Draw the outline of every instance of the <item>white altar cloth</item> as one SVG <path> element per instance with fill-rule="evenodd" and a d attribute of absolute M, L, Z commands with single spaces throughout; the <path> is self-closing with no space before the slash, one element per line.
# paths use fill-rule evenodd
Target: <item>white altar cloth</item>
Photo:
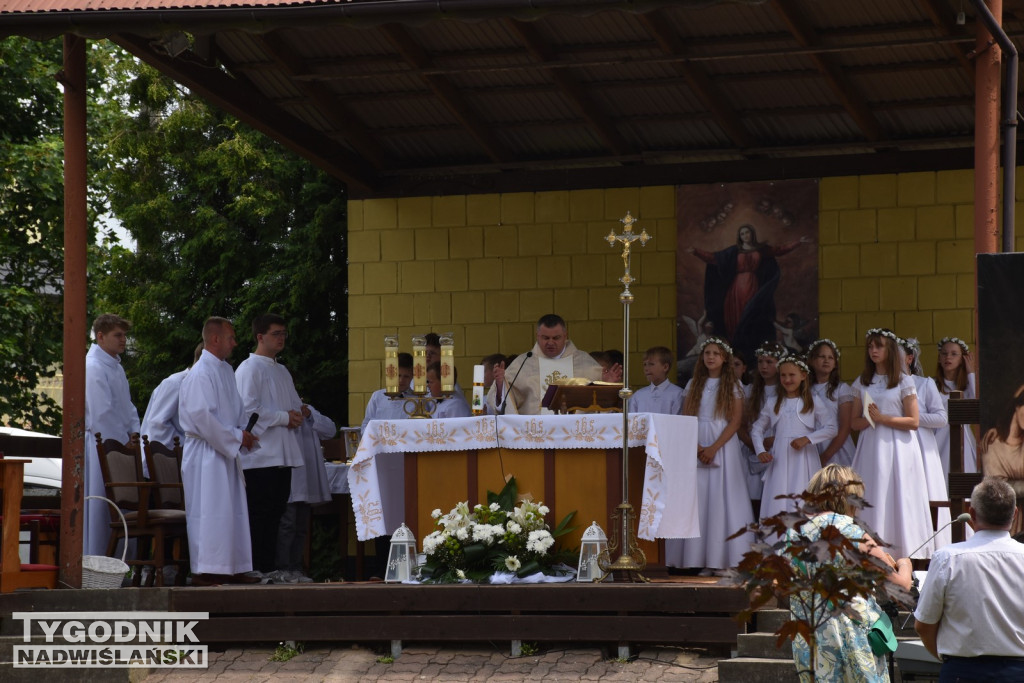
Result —
<path fill-rule="evenodd" d="M 499 446 L 506 449 L 622 449 L 623 416 L 619 413 L 537 416 L 506 415 L 432 420 L 372 420 L 367 424 L 348 475 L 358 540 L 363 541 L 392 532 L 402 521 L 403 513 L 382 502 L 381 485 L 390 483 L 378 470 L 378 455 L 411 452 L 431 452 L 493 449 Z M 629 447 L 644 447 L 647 456 L 642 500 L 638 510 L 640 538 L 652 541 L 657 538 L 691 538 L 699 536 L 696 484 L 697 421 L 695 417 L 641 413 L 629 415 Z"/>

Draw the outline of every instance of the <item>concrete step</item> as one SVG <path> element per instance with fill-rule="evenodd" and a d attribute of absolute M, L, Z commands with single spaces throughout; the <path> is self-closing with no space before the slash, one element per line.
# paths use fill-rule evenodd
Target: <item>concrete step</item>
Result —
<path fill-rule="evenodd" d="M 718 683 L 800 683 L 793 660 L 750 657 L 743 657 L 720 661 L 718 665 Z"/>
<path fill-rule="evenodd" d="M 756 612 L 756 628 L 757 632 L 768 633 L 773 633 L 777 631 L 783 623 L 789 621 L 791 612 L 787 609 L 763 609 Z"/>
<path fill-rule="evenodd" d="M 783 659 L 791 662 L 792 654 L 791 641 L 786 640 L 780 648 L 776 648 L 777 636 L 772 633 L 764 633 L 739 634 L 737 641 L 737 656 L 741 658 Z"/>

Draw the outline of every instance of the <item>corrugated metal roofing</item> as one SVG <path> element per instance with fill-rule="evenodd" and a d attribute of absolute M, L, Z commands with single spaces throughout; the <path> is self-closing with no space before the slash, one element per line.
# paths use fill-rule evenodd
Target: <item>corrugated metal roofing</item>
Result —
<path fill-rule="evenodd" d="M 964 54 L 974 46 L 974 17 L 969 6 L 967 26 L 955 25 L 960 0 L 896 0 L 741 2 L 635 0 L 629 12 L 610 0 L 531 3 L 527 0 L 299 0 L 0 0 L 0 34 L 53 35 L 71 29 L 90 37 L 107 36 L 215 102 L 242 112 L 242 117 L 276 135 L 351 184 L 356 194 L 371 194 L 395 178 L 531 168 L 636 168 L 636 164 L 687 163 L 964 147 L 973 130 L 973 85 Z M 1004 24 L 1012 37 L 1024 36 L 1024 0 L 1004 0 Z M 936 18 L 926 12 L 927 5 L 939 8 Z"/>

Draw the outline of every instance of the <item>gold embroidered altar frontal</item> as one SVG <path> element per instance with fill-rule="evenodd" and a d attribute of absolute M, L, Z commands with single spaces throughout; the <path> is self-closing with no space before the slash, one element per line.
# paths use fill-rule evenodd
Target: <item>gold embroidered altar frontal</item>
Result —
<path fill-rule="evenodd" d="M 575 534 L 564 541 L 570 546 L 578 544 L 583 529 L 595 520 L 609 531 L 608 513 L 621 501 L 623 419 L 621 414 L 600 415 L 490 416 L 436 420 L 370 421 L 348 474 L 359 540 L 365 540 L 391 532 L 404 521 L 419 539 L 432 530 L 431 511 L 438 508 L 445 512 L 461 501 L 486 503 L 486 491 L 500 491 L 506 474 L 516 475 L 520 492 L 542 501 L 552 510 L 548 523 L 555 525 L 568 511 L 577 510 Z M 630 476 L 630 500 L 639 512 L 638 537 L 651 542 L 658 538 L 690 538 L 699 533 L 695 484 L 697 425 L 694 417 L 642 413 L 629 416 Z M 386 465 L 389 454 L 405 454 L 402 469 Z M 395 494 L 394 477 L 404 478 L 403 495 Z"/>

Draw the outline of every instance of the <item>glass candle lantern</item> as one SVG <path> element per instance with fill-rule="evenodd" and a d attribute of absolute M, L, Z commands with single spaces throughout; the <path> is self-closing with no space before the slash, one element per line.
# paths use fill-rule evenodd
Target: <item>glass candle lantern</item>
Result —
<path fill-rule="evenodd" d="M 385 577 L 385 583 L 391 583 L 407 581 L 412 577 L 417 565 L 416 540 L 410 529 L 403 523 L 392 535 Z"/>
<path fill-rule="evenodd" d="M 426 392 L 426 340 L 424 336 L 420 335 L 412 337 L 413 355 L 413 389 L 415 393 L 422 394 Z"/>
<path fill-rule="evenodd" d="M 582 537 L 577 577 L 576 582 L 595 582 L 604 579 L 604 574 L 598 565 L 598 558 L 602 552 L 607 551 L 607 538 L 605 533 L 595 521 L 587 528 Z"/>
<path fill-rule="evenodd" d="M 452 333 L 450 332 L 440 336 L 439 340 L 441 349 L 440 368 L 440 376 L 442 393 L 449 394 L 454 391 L 454 345 Z"/>
<path fill-rule="evenodd" d="M 397 335 L 389 335 L 384 337 L 385 355 L 385 367 L 384 371 L 385 387 L 385 391 L 390 394 L 397 394 L 399 389 L 398 354 L 399 340 Z"/>

